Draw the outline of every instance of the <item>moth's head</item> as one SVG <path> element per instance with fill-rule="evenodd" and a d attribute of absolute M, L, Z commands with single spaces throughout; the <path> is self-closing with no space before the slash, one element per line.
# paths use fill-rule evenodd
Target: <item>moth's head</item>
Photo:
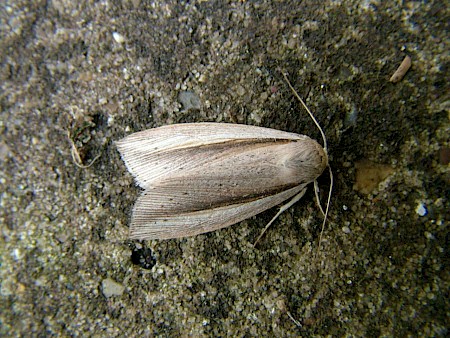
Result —
<path fill-rule="evenodd" d="M 316 141 L 308 137 L 307 137 L 297 142 L 292 142 L 289 146 L 290 150 L 289 155 L 284 165 L 293 171 L 299 182 L 311 182 L 319 177 L 328 165 L 328 156 L 324 148 Z"/>
<path fill-rule="evenodd" d="M 323 148 L 317 141 L 313 140 L 311 140 L 314 144 L 318 158 L 319 158 L 320 162 L 319 169 L 320 167 L 320 172 L 319 177 L 325 169 L 329 164 L 328 159 L 328 155 L 326 149 Z"/>

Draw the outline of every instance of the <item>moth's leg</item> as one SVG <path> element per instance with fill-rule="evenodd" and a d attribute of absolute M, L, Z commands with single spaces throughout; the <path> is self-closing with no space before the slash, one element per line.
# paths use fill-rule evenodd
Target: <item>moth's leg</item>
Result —
<path fill-rule="evenodd" d="M 323 216 L 325 217 L 325 213 L 322 207 L 320 202 L 319 191 L 320 191 L 317 180 L 314 180 L 314 188 L 316 200 L 318 206 Z"/>
<path fill-rule="evenodd" d="M 323 234 L 325 227 L 329 210 L 331 200 L 331 196 L 333 188 L 334 181 L 334 177 L 330 166 L 329 165 L 330 185 L 329 191 L 326 208 L 325 212 L 324 212 L 321 207 L 321 210 L 324 215 L 324 220 L 322 225 L 322 229 L 319 237 L 318 248 L 318 252 L 320 249 L 320 245 L 322 241 Z M 318 186 L 317 181 L 315 179 L 314 183 L 316 188 L 316 184 Z M 317 200 L 318 200 L 318 192 L 316 192 L 316 196 Z M 321 202 L 318 201 L 319 206 Z M 318 187 L 317 186 L 317 191 L 318 189 Z"/>
<path fill-rule="evenodd" d="M 303 197 L 306 191 L 307 187 L 305 187 L 286 204 L 282 206 L 278 212 L 266 226 L 254 243 L 253 246 L 255 246 L 262 237 L 266 231 L 270 226 L 279 216 L 282 213 L 288 209 L 297 202 Z"/>

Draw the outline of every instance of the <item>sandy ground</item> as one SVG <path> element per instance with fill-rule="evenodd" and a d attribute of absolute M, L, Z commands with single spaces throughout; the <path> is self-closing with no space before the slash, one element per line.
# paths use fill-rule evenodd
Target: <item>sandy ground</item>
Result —
<path fill-rule="evenodd" d="M 0 335 L 5 336 L 185 337 L 320 336 L 413 337 L 447 336 L 449 317 L 448 217 L 449 201 L 449 10 L 442 1 L 276 1 L 91 1 L 79 6 L 78 1 L 5 1 L 0 5 L 1 105 L 0 137 L 1 187 L 1 249 Z M 210 121 L 252 124 L 306 134 L 320 141 L 320 134 L 288 88 L 280 72 L 285 71 L 324 128 L 328 138 L 330 161 L 336 179 L 329 220 L 319 250 L 318 243 L 322 220 L 312 189 L 274 224 L 255 249 L 251 245 L 269 219 L 277 212 L 273 209 L 231 227 L 191 238 L 140 242 L 128 240 L 128 226 L 134 201 L 140 193 L 120 158 L 114 142 L 135 131 L 178 122 Z M 412 57 L 412 67 L 400 82 L 393 84 L 388 80 L 407 54 Z M 319 181 L 323 201 L 326 196 L 330 179 L 326 173 Z"/>

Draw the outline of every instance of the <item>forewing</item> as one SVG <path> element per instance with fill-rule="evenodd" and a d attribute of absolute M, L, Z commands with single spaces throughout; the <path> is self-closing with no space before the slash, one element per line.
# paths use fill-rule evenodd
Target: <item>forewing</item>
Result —
<path fill-rule="evenodd" d="M 205 164 L 209 161 L 212 155 L 217 154 L 215 146 L 230 149 L 238 143 L 255 141 L 274 140 L 299 140 L 307 137 L 302 135 L 261 127 L 235 124 L 217 123 L 193 123 L 189 124 L 175 124 L 147 130 L 132 134 L 117 142 L 117 146 L 128 169 L 135 177 L 141 187 L 146 188 L 159 178 L 168 177 L 180 170 L 188 170 L 196 166 Z M 209 153 L 205 150 L 202 154 L 198 149 L 210 149 Z"/>
<path fill-rule="evenodd" d="M 133 239 L 149 240 L 147 239 L 164 239 L 177 238 L 195 235 L 220 229 L 236 223 L 253 216 L 263 211 L 271 208 L 279 204 L 295 195 L 303 189 L 306 185 L 300 185 L 274 195 L 241 203 L 232 204 L 215 208 L 209 208 L 201 210 L 187 211 L 181 208 L 179 212 L 173 212 L 172 214 L 160 213 L 156 207 L 161 201 L 161 196 L 157 190 L 146 190 L 138 199 L 134 208 L 130 230 L 130 237 Z M 185 200 L 177 201 L 176 198 L 173 202 L 185 206 Z"/>

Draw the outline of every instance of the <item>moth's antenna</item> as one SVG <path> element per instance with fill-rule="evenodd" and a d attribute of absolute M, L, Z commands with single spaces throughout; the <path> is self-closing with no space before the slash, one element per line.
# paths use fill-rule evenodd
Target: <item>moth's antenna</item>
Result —
<path fill-rule="evenodd" d="M 331 201 L 331 197 L 333 186 L 334 179 L 331 168 L 328 164 L 330 179 L 330 185 L 325 212 L 324 212 L 322 206 L 321 208 L 318 192 L 318 185 L 316 180 L 314 181 L 315 193 L 317 201 L 319 208 L 324 216 L 321 232 L 319 238 L 318 250 L 320 250 L 320 244 L 322 241 L 323 234 L 325 227 Z M 305 103 L 293 87 L 288 79 L 287 75 L 282 71 L 283 77 L 284 75 L 285 80 L 292 91 L 295 97 L 300 101 L 302 105 L 308 113 L 318 128 L 322 136 L 324 145 L 324 150 L 328 157 L 327 144 L 326 137 L 320 125 Z"/>
<path fill-rule="evenodd" d="M 328 154 L 327 151 L 327 144 L 326 137 L 319 123 L 318 123 L 316 119 L 307 106 L 302 99 L 298 94 L 291 84 L 287 77 L 287 76 L 283 71 L 282 73 L 288 85 L 294 94 L 296 98 L 300 101 L 302 105 L 308 113 L 318 128 L 321 134 L 323 139 L 325 152 Z"/>

